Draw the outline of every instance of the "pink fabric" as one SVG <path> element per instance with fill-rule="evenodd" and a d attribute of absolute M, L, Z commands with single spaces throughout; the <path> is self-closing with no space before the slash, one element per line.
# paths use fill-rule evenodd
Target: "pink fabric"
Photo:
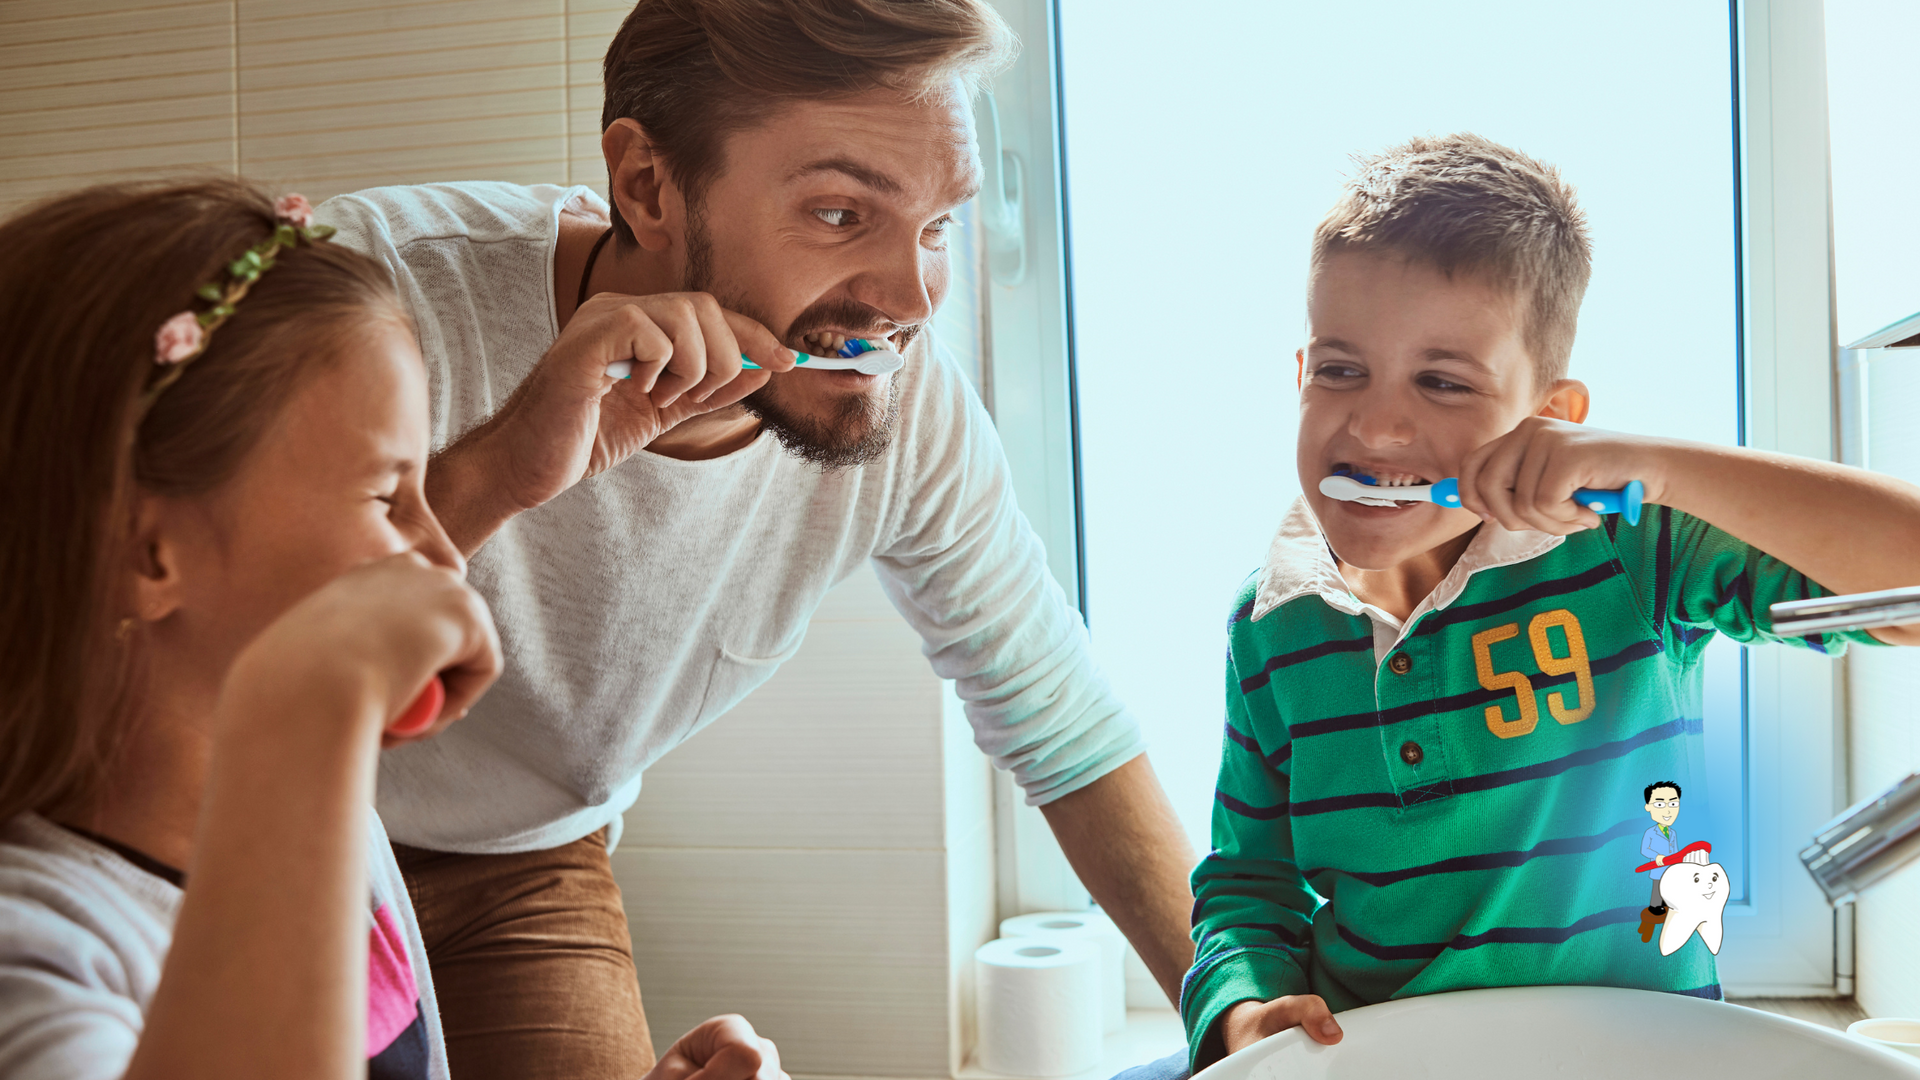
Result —
<path fill-rule="evenodd" d="M 370 932 L 368 1004 L 369 1009 L 367 1057 L 371 1058 L 383 1051 L 414 1022 L 419 1013 L 419 993 L 410 965 L 405 939 L 386 904 L 374 911 L 374 924 Z"/>

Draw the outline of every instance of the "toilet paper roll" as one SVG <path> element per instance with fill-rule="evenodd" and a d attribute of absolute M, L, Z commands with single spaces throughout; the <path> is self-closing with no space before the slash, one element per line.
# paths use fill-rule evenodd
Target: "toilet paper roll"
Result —
<path fill-rule="evenodd" d="M 1091 941 L 1062 938 L 1005 938 L 982 945 L 975 953 L 978 1032 L 977 1062 L 983 1069 L 1004 1075 L 1036 1078 L 1069 1076 L 1098 1068 L 1101 1060 L 1103 1036 L 1100 983 L 1103 966 L 1100 949 Z"/>
<path fill-rule="evenodd" d="M 1097 909 L 1077 912 L 1043 912 L 1011 917 L 1001 921 L 1000 930 L 1002 938 L 1053 936 L 1092 941 L 1101 949 L 1102 963 L 1101 987 L 1103 1030 L 1109 1034 L 1122 1030 L 1126 1024 L 1127 990 L 1125 963 L 1126 939 L 1109 917 Z"/>

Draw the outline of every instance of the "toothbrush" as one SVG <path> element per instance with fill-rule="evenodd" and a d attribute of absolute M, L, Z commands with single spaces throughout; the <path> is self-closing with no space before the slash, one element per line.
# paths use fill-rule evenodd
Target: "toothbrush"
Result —
<path fill-rule="evenodd" d="M 836 351 L 838 355 L 825 357 L 802 353 L 797 355 L 796 365 L 809 365 L 818 370 L 850 370 L 869 375 L 891 374 L 904 366 L 905 360 L 900 354 L 862 339 L 850 339 Z M 609 365 L 605 374 L 616 379 L 630 379 L 634 365 L 633 360 L 622 360 Z M 742 354 L 744 368 L 758 370 L 762 367 Z"/>
<path fill-rule="evenodd" d="M 1447 478 L 1429 485 L 1383 488 L 1370 478 L 1341 474 L 1325 477 L 1319 484 L 1320 492 L 1330 498 L 1377 506 L 1391 506 L 1398 502 L 1428 501 L 1447 507 L 1461 507 L 1457 478 Z M 1574 501 L 1594 512 L 1604 514 L 1623 513 L 1631 526 L 1639 523 L 1644 496 L 1644 485 L 1636 479 L 1622 489 L 1614 490 L 1579 488 L 1573 494 Z M 1382 497 L 1381 492 L 1392 491 L 1392 497 Z"/>

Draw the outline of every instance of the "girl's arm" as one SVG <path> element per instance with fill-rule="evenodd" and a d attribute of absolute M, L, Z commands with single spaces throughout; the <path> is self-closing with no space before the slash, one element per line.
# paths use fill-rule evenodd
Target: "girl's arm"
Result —
<path fill-rule="evenodd" d="M 500 652 L 483 603 L 451 572 L 427 568 L 417 557 L 401 556 L 349 573 L 294 607 L 243 651 L 228 676 L 213 723 L 214 747 L 187 889 L 163 972 L 128 1079 L 193 1077 L 209 1080 L 345 1080 L 365 1074 L 369 913 L 367 836 L 381 731 L 435 672 L 452 669 L 445 717 L 459 716 L 498 671 Z"/>

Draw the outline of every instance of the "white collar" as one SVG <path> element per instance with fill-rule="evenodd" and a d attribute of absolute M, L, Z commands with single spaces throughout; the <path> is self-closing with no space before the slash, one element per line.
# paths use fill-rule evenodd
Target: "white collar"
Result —
<path fill-rule="evenodd" d="M 1257 620 L 1276 608 L 1302 596 L 1316 595 L 1335 609 L 1354 615 L 1364 614 L 1399 631 L 1404 625 L 1386 611 L 1360 601 L 1339 572 L 1326 539 L 1304 496 L 1291 505 L 1273 540 L 1260 575 L 1251 618 Z M 1410 625 L 1426 612 L 1444 609 L 1461 595 L 1472 575 L 1482 570 L 1524 562 L 1557 547 L 1565 538 L 1537 531 L 1509 531 L 1495 522 L 1484 523 L 1447 576 L 1414 610 L 1405 625 Z"/>

